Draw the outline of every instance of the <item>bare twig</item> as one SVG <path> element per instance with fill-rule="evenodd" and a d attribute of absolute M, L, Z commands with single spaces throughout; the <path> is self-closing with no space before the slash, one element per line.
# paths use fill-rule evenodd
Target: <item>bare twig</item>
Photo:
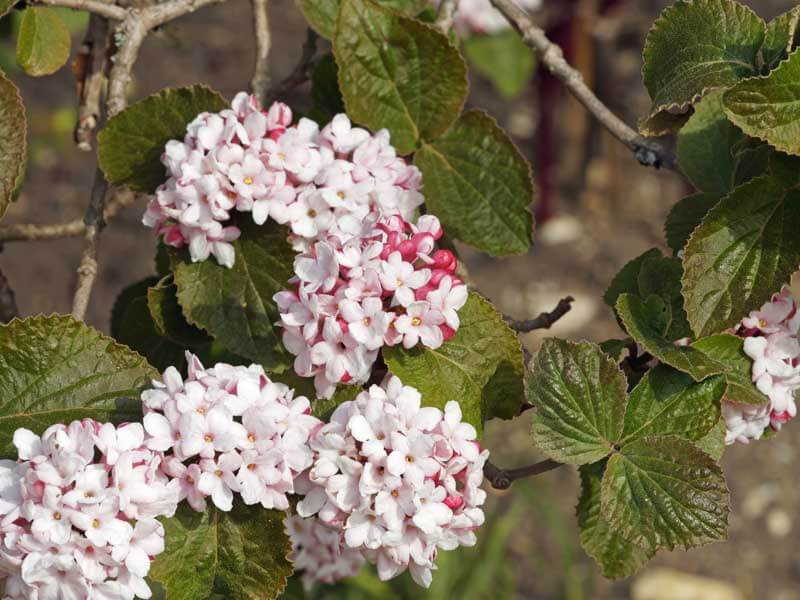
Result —
<path fill-rule="evenodd" d="M 20 315 L 17 306 L 14 293 L 8 281 L 1 270 L 0 272 L 0 324 L 9 322 Z"/>
<path fill-rule="evenodd" d="M 301 57 L 294 69 L 287 77 L 276 85 L 266 96 L 264 100 L 264 105 L 266 106 L 298 86 L 309 80 L 315 64 L 315 60 L 318 35 L 309 27 L 303 47 Z"/>
<path fill-rule="evenodd" d="M 513 482 L 519 479 L 535 476 L 556 469 L 564 464 L 553 460 L 547 459 L 529 466 L 513 469 L 502 469 L 489 462 L 484 465 L 484 475 L 494 488 L 503 490 L 510 488 Z"/>
<path fill-rule="evenodd" d="M 528 332 L 540 329 L 548 329 L 571 310 L 572 304 L 575 298 L 568 296 L 559 301 L 556 307 L 551 311 L 547 312 L 543 312 L 533 319 L 521 320 L 514 320 L 506 317 L 506 320 L 509 326 L 516 331 L 521 332 Z"/>
<path fill-rule="evenodd" d="M 580 73 L 567 62 L 560 47 L 550 41 L 543 30 L 537 26 L 526 12 L 515 5 L 512 0 L 491 0 L 492 4 L 502 13 L 509 22 L 522 36 L 526 44 L 536 51 L 542 64 L 565 86 L 608 131 L 634 152 L 637 159 L 641 164 L 658 168 L 662 167 L 677 170 L 677 162 L 674 156 L 660 144 L 642 136 L 623 121 L 606 106 L 585 83 Z"/>
<path fill-rule="evenodd" d="M 251 81 L 251 89 L 260 102 L 264 102 L 268 91 L 272 83 L 269 61 L 269 56 L 271 48 L 271 37 L 268 7 L 268 0 L 251 0 L 253 15 L 253 21 L 256 49 L 254 72 Z"/>
<path fill-rule="evenodd" d="M 436 18 L 435 25 L 443 34 L 448 35 L 450 28 L 452 27 L 454 16 L 458 8 L 459 0 L 441 0 Z"/>
<path fill-rule="evenodd" d="M 37 3 L 74 9 L 87 11 L 109 19 L 120 21 L 124 19 L 127 13 L 126 9 L 109 2 L 101 0 L 33 0 Z"/>
<path fill-rule="evenodd" d="M 78 118 L 74 132 L 74 138 L 78 148 L 83 151 L 92 151 L 92 134 L 98 123 L 100 116 L 100 102 L 103 85 L 105 81 L 106 65 L 109 42 L 109 32 L 108 21 L 99 15 L 91 14 L 86 35 L 78 55 L 73 63 L 73 72 L 76 82 L 79 102 L 78 113 Z"/>

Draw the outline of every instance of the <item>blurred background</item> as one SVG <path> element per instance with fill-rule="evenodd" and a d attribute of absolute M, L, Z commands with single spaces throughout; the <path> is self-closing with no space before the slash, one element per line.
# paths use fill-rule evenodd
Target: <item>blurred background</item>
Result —
<path fill-rule="evenodd" d="M 564 467 L 530 480 L 518 481 L 509 492 L 489 491 L 488 520 L 476 548 L 441 554 L 432 589 L 425 593 L 404 577 L 387 586 L 367 571 L 343 588 L 314 591 L 314 598 L 445 599 L 484 599 L 495 598 L 679 600 L 800 599 L 800 470 L 794 463 L 800 450 L 800 428 L 790 426 L 772 440 L 728 449 L 722 462 L 733 494 L 729 543 L 658 555 L 641 573 L 623 582 L 608 582 L 580 548 L 574 514 L 579 485 L 576 469 Z M 555 82 L 539 71 L 517 90 L 488 81 L 477 64 L 471 75 L 470 105 L 487 109 L 506 128 L 532 162 L 539 189 L 535 209 L 540 222 L 530 254 L 498 261 L 466 248 L 461 249 L 477 287 L 505 313 L 521 319 L 552 308 L 561 296 L 575 296 L 574 308 L 551 332 L 527 334 L 523 341 L 533 352 L 545 335 L 601 341 L 621 334 L 601 295 L 623 263 L 654 246 L 666 249 L 661 228 L 669 208 L 692 189 L 677 174 L 640 167 L 629 151 L 598 126 Z M 25 78 L 13 64 L 17 17 L 0 21 L 0 67 L 20 86 L 28 110 L 30 145 L 28 169 L 21 197 L 9 210 L 4 223 L 67 221 L 83 215 L 94 171 L 94 154 L 78 152 L 71 138 L 76 116 L 75 84 L 67 68 L 42 79 Z M 632 125 L 649 109 L 649 99 L 640 79 L 641 51 L 650 24 L 668 2 L 661 0 L 546 0 L 536 16 L 603 100 Z M 167 87 L 203 82 L 231 97 L 249 83 L 253 65 L 250 6 L 246 0 L 228 0 L 169 25 L 148 38 L 135 69 L 133 100 Z M 78 238 L 56 241 L 7 244 L 0 254 L 0 269 L 10 281 L 22 315 L 70 311 L 82 241 Z M 99 275 L 87 321 L 107 333 L 112 304 L 123 287 L 154 273 L 155 235 L 139 223 L 144 206 L 138 203 L 119 215 L 105 232 L 101 242 Z M 274 80 L 287 75 L 298 61 L 306 24 L 291 0 L 271 0 Z M 513 422 L 489 422 L 485 441 L 495 463 L 508 468 L 539 460 L 529 440 L 530 411 Z M 791 0 L 745 0 L 767 20 L 795 5 Z M 85 14 L 63 11 L 74 33 L 73 56 L 79 47 L 87 21 Z M 300 111 L 310 105 L 306 88 L 300 87 L 284 100 Z"/>

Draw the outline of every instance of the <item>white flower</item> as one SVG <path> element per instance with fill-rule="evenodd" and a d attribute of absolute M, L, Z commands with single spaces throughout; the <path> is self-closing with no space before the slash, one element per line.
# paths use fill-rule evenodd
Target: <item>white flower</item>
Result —
<path fill-rule="evenodd" d="M 397 317 L 394 321 L 394 327 L 403 337 L 403 347 L 408 348 L 414 347 L 420 341 L 426 346 L 433 349 L 440 347 L 443 342 L 443 336 L 440 326 L 446 320 L 440 311 L 432 309 L 430 303 L 422 301 L 409 304 L 406 309 L 406 313 Z"/>

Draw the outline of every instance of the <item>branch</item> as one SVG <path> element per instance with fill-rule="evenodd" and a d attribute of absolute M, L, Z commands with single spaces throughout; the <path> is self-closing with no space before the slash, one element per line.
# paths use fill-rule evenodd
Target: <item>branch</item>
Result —
<path fill-rule="evenodd" d="M 271 38 L 268 7 L 268 0 L 251 0 L 254 20 L 253 19 L 254 32 L 256 43 L 256 53 L 254 71 L 251 81 L 251 90 L 262 104 L 271 85 L 271 74 L 269 62 L 269 56 L 271 48 Z"/>
<path fill-rule="evenodd" d="M 297 64 L 291 73 L 268 93 L 264 100 L 264 106 L 267 106 L 296 87 L 304 83 L 309 80 L 315 63 L 318 35 L 309 27 L 303 47 L 301 57 Z"/>
<path fill-rule="evenodd" d="M 98 123 L 100 116 L 100 104 L 102 88 L 105 81 L 106 63 L 109 41 L 108 37 L 109 29 L 107 19 L 92 13 L 86 35 L 78 55 L 73 64 L 73 72 L 76 82 L 79 103 L 78 112 L 78 118 L 74 131 L 74 138 L 79 150 L 89 152 L 92 148 L 92 134 Z"/>
<path fill-rule="evenodd" d="M 535 318 L 526 320 L 513 320 L 506 317 L 506 321 L 511 328 L 518 332 L 524 333 L 540 329 L 548 329 L 571 310 L 574 297 L 568 296 L 559 301 L 556 307 L 551 312 L 543 312 Z"/>
<path fill-rule="evenodd" d="M 13 319 L 19 316 L 19 312 L 17 306 L 14 293 L 10 286 L 11 285 L 0 270 L 0 324 L 8 323 Z"/>
<path fill-rule="evenodd" d="M 514 469 L 502 469 L 487 461 L 484 467 L 484 476 L 491 484 L 496 489 L 504 490 L 510 488 L 513 482 L 519 479 L 535 476 L 556 469 L 564 464 L 553 460 L 548 459 L 528 466 Z"/>
<path fill-rule="evenodd" d="M 59 6 L 79 10 L 84 10 L 109 19 L 120 21 L 126 17 L 127 13 L 126 9 L 109 2 L 105 2 L 102 0 L 33 0 L 33 3 L 55 6 Z"/>
<path fill-rule="evenodd" d="M 454 16 L 458 8 L 459 0 L 441 0 L 438 11 L 435 23 L 436 28 L 445 35 L 447 35 L 453 24 Z"/>
<path fill-rule="evenodd" d="M 539 59 L 548 69 L 593 116 L 613 135 L 634 152 L 637 159 L 642 165 L 658 168 L 663 167 L 674 170 L 678 170 L 676 158 L 660 144 L 644 137 L 625 123 L 604 104 L 584 82 L 580 73 L 565 60 L 562 49 L 548 39 L 543 29 L 537 26 L 526 12 L 515 5 L 512 0 L 489 0 L 520 34 L 527 45 L 537 52 Z"/>

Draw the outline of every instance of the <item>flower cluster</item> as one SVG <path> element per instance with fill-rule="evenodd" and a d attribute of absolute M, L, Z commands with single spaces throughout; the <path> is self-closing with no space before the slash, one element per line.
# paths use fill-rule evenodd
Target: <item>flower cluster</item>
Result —
<path fill-rule="evenodd" d="M 88 598 L 110 600 L 150 598 L 151 592 L 145 580 L 154 557 L 164 551 L 164 531 L 156 516 L 173 516 L 178 504 L 177 492 L 160 470 L 161 456 L 147 447 L 145 433 L 140 423 L 117 426 L 87 420 L 49 427 L 41 437 L 26 429 L 18 429 L 12 438 L 21 461 L 0 461 L 0 576 L 5 598 L 49 600 Z"/>
<path fill-rule="evenodd" d="M 301 573 L 301 579 L 306 589 L 310 589 L 315 583 L 332 584 L 344 578 L 356 575 L 365 561 L 360 551 L 347 547 L 342 529 L 329 527 L 317 518 L 303 518 L 293 515 L 286 518 L 286 525 L 292 544 L 292 560 L 295 570 Z"/>
<path fill-rule="evenodd" d="M 422 406 L 419 392 L 392 376 L 381 386 L 373 386 L 352 401 L 341 404 L 332 415 L 330 422 L 317 430 L 308 442 L 314 453 L 313 466 L 297 480 L 298 491 L 306 495 L 296 508 L 300 516 L 317 518 L 328 527 L 344 532 L 344 543 L 347 548 L 359 550 L 366 559 L 376 565 L 381 580 L 389 579 L 408 569 L 418 585 L 429 586 L 437 550 L 475 545 L 475 530 L 483 523 L 484 515 L 481 507 L 487 495 L 479 487 L 483 479 L 483 466 L 489 455 L 477 444 L 475 428 L 464 422 L 457 401 L 448 402 L 444 410 Z"/>
<path fill-rule="evenodd" d="M 510 24 L 502 14 L 494 8 L 489 0 L 460 0 L 454 18 L 454 26 L 461 35 L 478 34 L 493 34 L 510 28 Z M 514 0 L 520 8 L 530 11 L 535 11 L 541 7 L 541 0 Z M 438 9 L 440 0 L 432 0 L 432 5 Z"/>
<path fill-rule="evenodd" d="M 313 456 L 308 442 L 311 431 L 323 423 L 310 414 L 310 403 L 306 397 L 293 398 L 293 390 L 282 384 L 271 382 L 259 365 L 235 366 L 220 363 L 206 370 L 196 357 L 187 352 L 188 376 L 185 381 L 173 366 L 164 371 L 163 381 L 153 381 L 154 388 L 142 393 L 145 412 L 144 427 L 148 435 L 147 446 L 164 454 L 162 471 L 171 478 L 179 500 L 185 500 L 197 511 L 205 510 L 208 497 L 219 510 L 231 511 L 234 493 L 239 493 L 244 503 L 250 505 L 259 503 L 266 508 L 289 509 L 288 494 L 294 493 L 294 477 L 312 464 Z"/>
<path fill-rule="evenodd" d="M 373 135 L 365 130 L 353 127 L 345 114 L 338 115 L 320 131 L 318 124 L 304 117 L 292 126 L 292 112 L 285 104 L 275 103 L 264 112 L 254 97 L 242 92 L 235 97 L 230 108 L 217 113 L 201 113 L 188 126 L 184 141 L 173 140 L 167 143 L 162 159 L 169 176 L 151 199 L 143 219 L 144 224 L 157 229 L 166 244 L 175 247 L 188 246 L 192 261 L 202 261 L 213 255 L 221 265 L 231 267 L 236 260 L 232 243 L 241 233 L 232 221 L 235 211 L 251 213 L 253 221 L 260 225 L 270 219 L 289 226 L 296 248 L 303 250 L 319 238 L 336 236 L 343 242 L 360 232 L 362 223 L 371 214 L 396 215 L 409 220 L 423 200 L 419 190 L 421 179 L 419 170 L 396 155 L 385 129 Z"/>
<path fill-rule="evenodd" d="M 454 275 L 457 262 L 452 252 L 436 248 L 436 241 L 443 235 L 438 218 L 428 215 L 411 224 L 396 216 L 363 223 L 363 234 L 344 243 L 334 236 L 315 243 L 311 249 L 295 257 L 296 289 L 280 292 L 274 297 L 280 312 L 284 346 L 296 356 L 293 370 L 302 377 L 314 377 L 317 393 L 323 397 L 331 397 L 338 383 L 365 383 L 381 347 L 401 344 L 408 349 L 420 343 L 434 349 L 453 336 L 460 325 L 458 311 L 467 300 L 467 287 Z"/>
<path fill-rule="evenodd" d="M 760 439 L 767 427 L 777 431 L 797 414 L 795 394 L 800 387 L 800 343 L 797 338 L 800 327 L 800 316 L 797 305 L 788 288 L 784 287 L 780 293 L 773 295 L 771 300 L 742 320 L 734 332 L 744 338 L 744 352 L 753 360 L 752 377 L 756 386 L 769 400 L 762 405 L 742 405 L 724 401 L 722 409 L 727 428 L 726 443 L 737 441 L 746 443 L 751 439 Z"/>

